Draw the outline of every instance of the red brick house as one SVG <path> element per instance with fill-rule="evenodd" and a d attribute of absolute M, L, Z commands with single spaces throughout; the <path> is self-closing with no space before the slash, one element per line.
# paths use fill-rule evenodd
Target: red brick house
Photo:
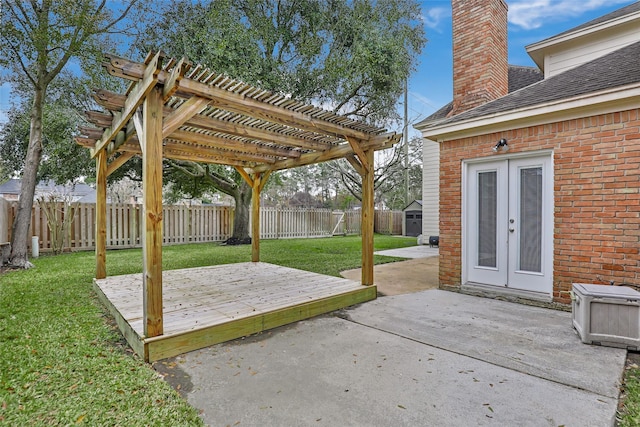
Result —
<path fill-rule="evenodd" d="M 640 284 L 640 1 L 526 48 L 545 78 L 537 70 L 507 65 L 507 6 L 503 0 L 453 0 L 454 101 L 415 126 L 425 138 L 425 156 L 439 158 L 439 183 L 425 179 L 423 197 L 430 185 L 439 192 L 440 276 L 440 288 L 544 302 L 569 303 L 572 283 L 607 283 L 611 281 Z"/>

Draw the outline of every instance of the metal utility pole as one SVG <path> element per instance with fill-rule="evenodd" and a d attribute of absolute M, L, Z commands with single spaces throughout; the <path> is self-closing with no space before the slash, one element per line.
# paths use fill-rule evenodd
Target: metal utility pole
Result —
<path fill-rule="evenodd" d="M 404 193 L 405 207 L 410 203 L 409 196 L 409 150 L 408 127 L 408 79 L 405 79 L 404 96 L 404 127 L 403 131 L 404 147 L 403 146 L 404 154 Z"/>

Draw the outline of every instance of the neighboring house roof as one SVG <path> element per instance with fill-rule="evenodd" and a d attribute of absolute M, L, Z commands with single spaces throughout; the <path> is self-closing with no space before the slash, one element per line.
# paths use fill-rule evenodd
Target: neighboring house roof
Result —
<path fill-rule="evenodd" d="M 87 203 L 91 204 L 91 203 L 95 204 L 97 199 L 97 194 L 95 190 L 90 193 L 86 195 L 79 198 L 76 202 L 81 203 Z M 110 199 L 108 197 L 108 203 Z"/>
<path fill-rule="evenodd" d="M 533 106 L 566 99 L 628 85 L 640 83 L 640 42 L 636 42 L 597 59 L 557 75 L 548 78 L 514 92 L 496 100 L 460 114 L 438 122 L 438 126 L 450 124 L 470 119 L 513 110 L 519 108 Z"/>
<path fill-rule="evenodd" d="M 7 194 L 18 195 L 20 194 L 21 180 L 15 179 L 10 179 L 4 183 L 0 185 L 0 194 Z"/>
<path fill-rule="evenodd" d="M 83 197 L 95 192 L 95 190 L 86 184 L 82 183 L 78 183 L 69 185 L 58 185 L 49 179 L 48 181 L 40 181 L 36 187 L 36 193 L 42 194 L 43 193 L 47 193 L 56 192 L 62 194 L 68 193 L 73 196 L 78 197 Z M 19 195 L 21 187 L 21 179 L 11 179 L 0 185 L 0 194 L 4 194 Z"/>
<path fill-rule="evenodd" d="M 41 193 L 50 193 L 69 194 L 76 197 L 82 197 L 96 191 L 86 184 L 82 183 L 71 184 L 63 185 L 59 185 L 51 180 L 46 181 L 40 181 L 36 187 L 36 192 Z"/>
<path fill-rule="evenodd" d="M 541 71 L 534 67 L 521 66 L 513 65 L 509 65 L 508 74 L 508 92 L 510 93 L 532 84 L 543 79 L 543 75 Z M 453 106 L 453 100 L 422 121 L 422 123 L 432 122 L 438 120 L 446 118 Z"/>

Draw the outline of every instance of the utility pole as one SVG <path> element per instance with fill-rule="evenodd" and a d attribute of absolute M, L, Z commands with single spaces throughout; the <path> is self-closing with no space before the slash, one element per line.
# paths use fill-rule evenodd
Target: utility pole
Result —
<path fill-rule="evenodd" d="M 404 125 L 403 134 L 404 144 L 403 148 L 404 152 L 404 195 L 405 207 L 409 204 L 409 151 L 408 126 L 408 79 L 409 78 L 405 79 L 404 96 Z"/>

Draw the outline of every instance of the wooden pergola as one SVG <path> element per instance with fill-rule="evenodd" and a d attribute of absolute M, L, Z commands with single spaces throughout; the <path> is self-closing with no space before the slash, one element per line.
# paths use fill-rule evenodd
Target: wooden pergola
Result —
<path fill-rule="evenodd" d="M 251 223 L 252 243 L 251 262 L 260 262 L 260 194 L 271 172 L 345 157 L 362 177 L 362 285 L 373 285 L 374 152 L 391 146 L 399 141 L 400 135 L 291 99 L 285 95 L 268 92 L 216 73 L 201 65 L 193 66 L 185 59 L 167 58 L 160 52 L 149 54 L 143 64 L 107 54 L 105 66 L 111 75 L 130 81 L 126 94 L 119 94 L 104 90 L 96 90 L 94 98 L 107 112 L 87 111 L 88 120 L 96 127 L 81 128 L 82 136 L 75 138 L 79 144 L 89 149 L 96 160 L 97 178 L 96 235 L 96 280 L 106 278 L 106 178 L 134 156 L 141 156 L 143 165 L 143 269 L 142 282 L 144 339 L 163 336 L 162 207 L 162 172 L 163 158 L 233 166 L 253 189 Z"/>

